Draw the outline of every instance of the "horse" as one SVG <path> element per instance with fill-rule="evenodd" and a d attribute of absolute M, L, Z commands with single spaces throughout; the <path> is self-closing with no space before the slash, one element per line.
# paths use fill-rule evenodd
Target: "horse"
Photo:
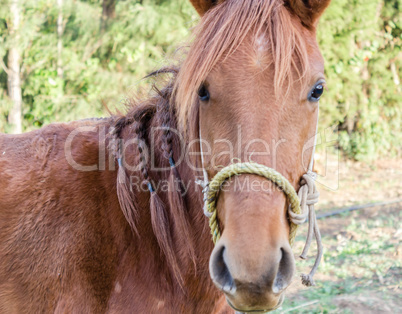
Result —
<path fill-rule="evenodd" d="M 222 313 L 270 311 L 280 306 L 285 291 L 294 276 L 295 264 L 289 241 L 290 225 L 286 195 L 273 184 L 267 189 L 248 188 L 250 181 L 254 186 L 263 186 L 271 181 L 254 174 L 242 174 L 224 184 L 216 201 L 216 217 L 221 235 L 214 245 L 203 210 L 203 188 L 195 183 L 196 179 L 215 176 L 223 166 L 247 159 L 277 170 L 298 191 L 305 166 L 312 157 L 312 149 L 302 149 L 316 131 L 319 99 L 325 87 L 323 61 L 316 39 L 317 22 L 330 0 L 191 0 L 201 19 L 183 60 L 178 66 L 168 66 L 149 75 L 164 86 L 156 84 L 153 93 L 144 100 L 127 99 L 128 111 L 105 118 L 52 124 L 28 133 L 15 135 L 1 134 L 0 140 L 0 312 L 15 313 L 63 312 L 76 313 Z"/>

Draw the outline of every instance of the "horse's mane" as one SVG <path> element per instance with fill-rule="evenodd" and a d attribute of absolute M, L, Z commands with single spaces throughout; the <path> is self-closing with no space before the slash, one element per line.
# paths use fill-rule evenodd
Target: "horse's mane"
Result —
<path fill-rule="evenodd" d="M 188 213 L 183 196 L 182 182 L 178 170 L 174 164 L 174 158 L 180 154 L 181 145 L 173 135 L 173 131 L 177 129 L 175 109 L 171 104 L 173 85 L 179 69 L 173 66 L 160 69 L 146 76 L 157 78 L 152 86 L 152 96 L 144 100 L 133 98 L 127 98 L 125 103 L 128 110 L 126 114 L 120 113 L 114 117 L 113 124 L 109 134 L 110 138 L 109 146 L 118 161 L 117 188 L 117 194 L 121 209 L 133 232 L 139 236 L 139 218 L 143 210 L 140 204 L 140 195 L 137 195 L 130 185 L 129 173 L 125 170 L 124 161 L 125 155 L 122 140 L 124 136 L 124 130 L 128 127 L 130 136 L 134 136 L 136 141 L 138 170 L 137 174 L 149 188 L 149 206 L 152 228 L 158 244 L 166 258 L 175 280 L 181 285 L 183 281 L 183 269 L 179 267 L 179 261 L 177 256 L 189 256 L 195 267 L 195 254 L 190 229 Z M 162 164 L 157 166 L 170 167 L 170 171 L 167 175 L 169 187 L 167 195 L 163 196 L 158 189 L 157 181 L 165 177 L 166 171 L 155 172 L 150 166 L 149 154 L 152 142 L 150 129 L 154 126 L 163 129 L 156 132 L 156 144 L 153 151 L 158 162 Z M 164 80 L 165 85 L 162 89 L 157 87 L 163 78 L 161 74 L 169 74 L 168 80 Z M 179 232 L 181 238 L 176 240 L 179 244 L 173 242 L 173 231 Z M 174 217 L 174 223 L 170 220 Z"/>
<path fill-rule="evenodd" d="M 233 0 L 225 0 L 205 14 L 200 23 L 195 29 L 194 35 L 195 39 L 191 46 L 186 59 L 181 66 L 174 87 L 175 100 L 177 107 L 179 125 L 183 131 L 190 130 L 193 126 L 187 125 L 194 120 L 197 113 L 194 112 L 195 97 L 201 85 L 214 66 L 236 50 L 250 32 L 257 35 L 261 31 L 266 32 L 270 52 L 275 71 L 274 77 L 275 95 L 287 83 L 286 89 L 287 93 L 293 80 L 292 70 L 296 70 L 299 79 L 305 75 L 308 64 L 307 52 L 302 35 L 300 23 L 295 24 L 296 20 L 280 0 L 255 0 L 251 1 Z"/>

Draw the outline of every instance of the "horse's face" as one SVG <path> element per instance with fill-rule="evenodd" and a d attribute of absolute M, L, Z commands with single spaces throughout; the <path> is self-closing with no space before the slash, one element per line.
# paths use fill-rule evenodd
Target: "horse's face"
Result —
<path fill-rule="evenodd" d="M 230 164 L 234 158 L 244 161 L 254 161 L 278 170 L 297 189 L 301 175 L 305 172 L 311 157 L 312 149 L 304 150 L 305 145 L 314 137 L 318 112 L 318 100 L 324 84 L 323 71 L 323 62 L 315 37 L 315 26 L 318 17 L 327 5 L 329 1 L 288 1 L 287 7 L 270 1 L 242 1 L 227 0 L 226 8 L 236 14 L 236 6 L 244 6 L 244 12 L 255 2 L 272 10 L 269 14 L 276 16 L 266 23 L 273 24 L 281 21 L 282 25 L 271 26 L 261 23 L 261 27 L 251 27 L 232 52 L 216 62 L 204 78 L 198 93 L 200 130 L 203 141 L 204 165 L 211 179 L 221 167 Z M 289 223 L 286 212 L 287 205 L 285 195 L 266 179 L 253 175 L 240 175 L 224 185 L 217 202 L 218 221 L 222 234 L 213 251 L 210 260 L 210 274 L 215 285 L 225 293 L 228 303 L 238 311 L 266 311 L 280 306 L 283 292 L 291 282 L 294 274 L 294 259 L 289 243 Z M 208 8 L 207 1 L 194 1 L 197 9 L 201 14 Z M 205 14 L 203 22 L 207 22 L 211 13 L 222 19 L 223 14 L 217 14 L 221 7 Z M 316 9 L 307 10 L 306 5 L 315 5 Z M 216 32 L 225 32 L 217 27 Z M 230 26 L 225 30 L 230 34 Z M 248 19 L 242 16 L 237 20 Z M 286 31 L 280 27 L 292 29 Z"/>
<path fill-rule="evenodd" d="M 306 32 L 305 38 L 309 45 L 310 68 L 300 83 L 291 83 L 289 93 L 286 97 L 286 87 L 277 91 L 279 95 L 275 98 L 274 87 L 274 71 L 272 66 L 267 66 L 270 58 L 266 50 L 264 34 L 259 34 L 255 41 L 252 34 L 224 63 L 217 65 L 205 80 L 201 91 L 200 116 L 202 138 L 210 147 L 204 143 L 204 163 L 211 179 L 219 170 L 221 165 L 225 166 L 236 160 L 257 162 L 277 170 L 297 189 L 300 178 L 305 173 L 311 157 L 312 149 L 304 149 L 314 137 L 318 112 L 318 103 L 308 99 L 312 90 L 322 88 L 324 83 L 322 58 L 315 43 L 313 34 Z M 267 179 L 254 175 L 242 175 L 233 178 L 226 183 L 218 197 L 217 206 L 218 219 L 222 233 L 210 258 L 210 274 L 215 284 L 224 291 L 231 306 L 241 311 L 250 310 L 266 310 L 274 308 L 281 303 L 281 294 L 291 282 L 294 272 L 294 259 L 289 243 L 289 223 L 286 213 L 287 204 L 285 194 Z M 208 101 L 204 100 L 206 94 L 210 95 Z"/>

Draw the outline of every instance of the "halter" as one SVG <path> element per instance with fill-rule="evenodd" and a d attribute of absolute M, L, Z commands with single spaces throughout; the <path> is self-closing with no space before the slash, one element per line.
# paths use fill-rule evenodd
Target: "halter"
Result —
<path fill-rule="evenodd" d="M 300 258 L 305 259 L 312 240 L 313 233 L 316 239 L 317 247 L 316 259 L 312 269 L 308 275 L 302 274 L 302 283 L 307 286 L 314 285 L 313 277 L 317 269 L 323 254 L 320 231 L 319 231 L 314 208 L 314 204 L 318 202 L 319 193 L 316 188 L 315 181 L 317 175 L 313 172 L 314 156 L 317 137 L 318 125 L 318 112 L 317 116 L 316 133 L 315 133 L 313 150 L 307 173 L 302 176 L 298 193 L 285 177 L 278 172 L 271 168 L 254 162 L 249 162 L 233 163 L 223 168 L 209 181 L 208 174 L 204 166 L 204 160 L 202 148 L 201 126 L 199 122 L 200 154 L 204 180 L 197 180 L 196 183 L 202 186 L 203 199 L 204 203 L 204 213 L 208 218 L 214 244 L 218 241 L 221 235 L 217 215 L 216 204 L 220 189 L 224 182 L 235 175 L 248 174 L 252 174 L 261 176 L 275 183 L 285 194 L 289 203 L 288 213 L 290 222 L 290 228 L 289 243 L 293 245 L 298 226 L 306 221 L 308 216 L 308 233 L 306 243 Z"/>

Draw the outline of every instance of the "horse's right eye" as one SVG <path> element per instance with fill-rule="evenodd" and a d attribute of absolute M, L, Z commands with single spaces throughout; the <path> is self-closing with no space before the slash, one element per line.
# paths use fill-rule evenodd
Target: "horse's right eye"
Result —
<path fill-rule="evenodd" d="M 198 92 L 199 99 L 202 101 L 208 101 L 210 99 L 210 95 L 208 89 L 204 86 L 206 85 L 202 85 Z"/>
<path fill-rule="evenodd" d="M 314 102 L 318 102 L 324 91 L 325 82 L 323 80 L 319 80 L 321 81 L 317 82 L 313 89 L 309 92 L 308 99 L 309 101 Z"/>

